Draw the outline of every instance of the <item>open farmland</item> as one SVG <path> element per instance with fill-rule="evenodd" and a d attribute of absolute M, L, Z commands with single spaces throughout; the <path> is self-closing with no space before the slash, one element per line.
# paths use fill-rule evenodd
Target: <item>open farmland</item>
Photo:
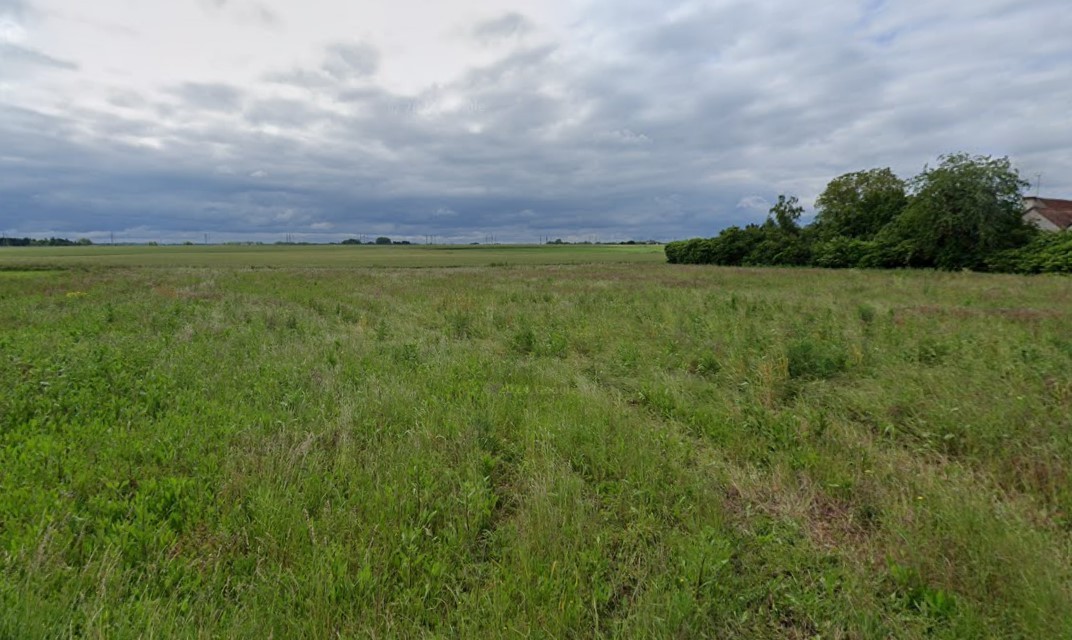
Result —
<path fill-rule="evenodd" d="M 56 247 L 6 248 L 0 251 L 0 268 L 55 266 L 76 267 L 100 266 L 173 267 L 314 268 L 503 266 L 542 264 L 571 264 L 601 262 L 665 262 L 663 247 L 658 245 L 423 245 L 221 245 L 195 246 L 98 245 L 82 247 Z"/>
<path fill-rule="evenodd" d="M 440 254 L 414 248 L 261 248 L 238 255 L 219 248 L 131 248 L 0 252 L 0 513 L 0 638 L 73 636 L 406 637 L 1070 637 L 1072 625 L 1072 280 L 956 273 L 714 268 L 666 265 L 652 248 L 526 248 L 480 248 Z"/>

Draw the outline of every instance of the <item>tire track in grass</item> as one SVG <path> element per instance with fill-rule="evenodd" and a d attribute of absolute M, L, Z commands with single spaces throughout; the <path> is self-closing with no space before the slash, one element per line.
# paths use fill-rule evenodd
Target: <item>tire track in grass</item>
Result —
<path fill-rule="evenodd" d="M 802 526 L 806 538 L 792 547 L 804 563 L 795 569 L 803 572 L 803 579 L 811 579 L 823 573 L 822 556 L 836 547 L 840 548 L 850 539 L 866 535 L 866 531 L 853 524 L 847 505 L 811 484 L 789 491 L 793 483 L 787 479 L 779 480 L 768 470 L 761 472 L 753 466 L 742 466 L 713 445 L 702 428 L 679 415 L 668 399 L 636 393 L 605 378 L 595 377 L 593 383 L 603 388 L 619 407 L 672 432 L 688 444 L 692 465 L 718 477 L 720 507 L 735 543 L 729 557 L 737 568 L 739 579 L 747 581 L 748 572 L 762 571 L 767 554 L 778 552 L 776 547 L 767 547 L 763 540 L 773 533 L 767 529 L 786 519 Z M 808 609 L 799 610 L 792 603 L 792 596 L 787 594 L 788 601 L 779 601 L 778 607 L 789 607 L 782 612 L 782 634 L 802 633 L 809 637 L 820 631 L 845 632 L 842 626 L 820 628 Z M 767 605 L 757 601 L 748 606 L 768 607 L 776 604 L 772 599 Z M 752 558 L 744 566 L 742 557 Z M 792 534 L 787 529 L 781 536 Z"/>

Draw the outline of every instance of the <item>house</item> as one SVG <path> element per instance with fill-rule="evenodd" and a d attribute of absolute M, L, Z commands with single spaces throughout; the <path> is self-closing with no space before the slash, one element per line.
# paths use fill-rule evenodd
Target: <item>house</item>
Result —
<path fill-rule="evenodd" d="M 1067 200 L 1033 197 L 1023 197 L 1024 208 L 1023 219 L 1035 225 L 1045 231 L 1062 231 L 1069 230 L 1072 225 L 1072 200 Z"/>

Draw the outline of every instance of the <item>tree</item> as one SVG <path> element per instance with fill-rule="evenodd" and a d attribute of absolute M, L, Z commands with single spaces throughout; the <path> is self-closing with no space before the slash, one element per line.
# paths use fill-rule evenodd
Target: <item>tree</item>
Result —
<path fill-rule="evenodd" d="M 732 226 L 722 231 L 717 237 L 712 239 L 710 249 L 711 261 L 715 264 L 736 266 L 744 264 L 756 247 L 763 239 L 762 229 L 758 225 L 752 224 L 743 228 Z"/>
<path fill-rule="evenodd" d="M 770 212 L 769 219 L 773 219 L 780 229 L 788 233 L 799 233 L 800 229 L 798 222 L 804 210 L 799 204 L 799 199 L 795 196 L 791 196 L 787 198 L 785 195 L 779 195 L 777 203 L 771 207 Z"/>
<path fill-rule="evenodd" d="M 380 245 L 388 245 L 392 244 L 392 240 L 388 237 L 381 236 L 375 239 L 375 244 Z"/>
<path fill-rule="evenodd" d="M 842 175 L 831 181 L 815 203 L 817 213 L 815 225 L 818 235 L 825 240 L 840 237 L 871 239 L 886 225 L 895 219 L 907 206 L 906 184 L 888 168 L 877 168 Z"/>
<path fill-rule="evenodd" d="M 813 265 L 831 267 L 896 268 L 925 268 L 1028 271 L 1072 271 L 1072 259 L 1063 253 L 1072 243 L 1047 243 L 1036 239 L 1039 231 L 1022 220 L 1022 192 L 1026 185 L 1008 159 L 960 153 L 940 156 L 936 168 L 925 167 L 922 173 L 906 183 L 887 168 L 848 173 L 832 180 L 816 201 L 817 215 L 815 222 L 803 227 L 798 224 L 803 211 L 796 197 L 780 195 L 763 224 L 726 228 L 717 237 L 669 243 L 664 250 L 670 263 L 737 265 Z"/>
<path fill-rule="evenodd" d="M 909 261 L 911 265 L 932 266 L 944 269 L 985 269 L 987 257 L 1000 251 L 1019 247 L 1030 241 L 1034 231 L 1022 219 L 1022 191 L 1029 185 L 1020 176 L 1007 157 L 997 158 L 959 153 L 940 157 L 936 168 L 925 167 L 923 172 L 911 181 L 911 196 L 908 206 L 895 222 L 895 234 L 910 251 Z"/>

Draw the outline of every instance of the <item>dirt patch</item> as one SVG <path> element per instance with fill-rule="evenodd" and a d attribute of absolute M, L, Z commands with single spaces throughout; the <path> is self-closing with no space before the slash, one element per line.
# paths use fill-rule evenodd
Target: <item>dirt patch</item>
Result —
<path fill-rule="evenodd" d="M 850 500 L 832 495 L 818 487 L 805 477 L 791 479 L 774 476 L 760 478 L 752 476 L 731 481 L 725 490 L 723 507 L 730 520 L 742 531 L 750 531 L 753 518 L 758 515 L 780 520 L 788 520 L 796 523 L 814 546 L 823 551 L 849 551 L 854 555 L 860 555 L 874 562 L 882 561 L 869 550 L 871 535 L 876 528 L 878 514 Z"/>

